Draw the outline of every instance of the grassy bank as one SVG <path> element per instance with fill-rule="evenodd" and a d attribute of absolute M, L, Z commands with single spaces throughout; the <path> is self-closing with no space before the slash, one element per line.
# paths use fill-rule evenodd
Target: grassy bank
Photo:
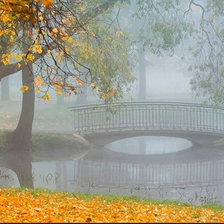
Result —
<path fill-rule="evenodd" d="M 44 133 L 35 133 L 32 137 L 31 152 L 33 161 L 64 160 L 69 160 L 80 156 L 87 152 L 88 151 L 90 147 L 87 142 L 82 142 L 71 134 L 64 134 Z M 6 140 L 6 136 L 7 132 L 5 131 L 0 131 L 0 165 L 4 167 L 4 159 Z"/>
<path fill-rule="evenodd" d="M 81 222 L 143 222 L 210 222 L 224 222 L 224 208 L 216 205 L 198 206 L 191 206 L 187 204 L 166 201 L 162 202 L 157 201 L 143 200 L 133 197 L 101 196 L 99 195 L 77 194 L 57 192 L 39 189 L 38 190 L 22 189 L 11 188 L 9 189 L 0 189 L 0 207 L 1 211 L 0 216 L 0 222 Z"/>

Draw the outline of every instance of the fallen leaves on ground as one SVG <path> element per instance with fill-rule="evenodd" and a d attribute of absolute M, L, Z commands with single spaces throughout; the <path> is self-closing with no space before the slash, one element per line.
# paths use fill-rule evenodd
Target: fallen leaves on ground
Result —
<path fill-rule="evenodd" d="M 80 222 L 158 222 L 224 222 L 224 210 L 216 211 L 211 209 L 194 206 L 189 206 L 178 204 L 161 204 L 149 202 L 145 202 L 130 200 L 126 200 L 122 198 L 118 198 L 113 200 L 107 200 L 106 197 L 95 196 L 87 199 L 68 193 L 53 192 L 44 190 L 35 190 L 11 188 L 7 189 L 0 188 L 0 222 Z"/>

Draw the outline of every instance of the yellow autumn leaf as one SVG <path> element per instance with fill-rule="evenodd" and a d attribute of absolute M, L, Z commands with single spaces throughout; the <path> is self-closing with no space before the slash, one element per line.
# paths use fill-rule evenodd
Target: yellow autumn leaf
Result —
<path fill-rule="evenodd" d="M 65 53 L 68 54 L 70 53 L 70 49 L 67 47 L 65 47 Z"/>
<path fill-rule="evenodd" d="M 62 38 L 61 36 L 62 41 L 66 42 L 64 41 L 68 40 L 68 37 L 67 36 L 63 36 Z"/>
<path fill-rule="evenodd" d="M 42 2 L 47 9 L 50 9 L 51 5 L 52 7 L 53 1 L 54 0 L 42 0 Z"/>
<path fill-rule="evenodd" d="M 3 14 L 1 17 L 1 19 L 3 23 L 8 23 L 6 22 L 10 21 L 10 19 L 8 15 L 7 14 Z"/>
<path fill-rule="evenodd" d="M 108 96 L 104 93 L 101 93 L 101 97 L 104 101 L 107 97 Z"/>
<path fill-rule="evenodd" d="M 52 31 L 52 32 L 57 34 L 58 33 L 58 29 L 57 28 L 53 28 Z"/>
<path fill-rule="evenodd" d="M 62 61 L 62 57 L 59 55 L 57 55 L 56 58 L 59 63 Z"/>
<path fill-rule="evenodd" d="M 21 60 L 21 55 L 16 55 L 15 58 L 17 60 Z"/>
<path fill-rule="evenodd" d="M 67 20 L 68 19 L 63 18 L 62 21 L 63 24 L 66 24 Z"/>
<path fill-rule="evenodd" d="M 58 89 L 62 88 L 63 83 L 61 82 L 54 82 L 54 86 L 57 90 Z"/>
<path fill-rule="evenodd" d="M 49 92 L 45 92 L 47 93 L 41 98 L 45 101 L 50 101 L 51 99 L 50 94 L 49 96 Z"/>
<path fill-rule="evenodd" d="M 41 86 L 45 85 L 44 84 L 44 82 L 43 82 L 41 77 L 39 76 L 37 76 L 35 80 L 35 84 Z"/>
<path fill-rule="evenodd" d="M 78 79 L 76 81 L 78 85 L 82 86 L 84 83 L 82 80 Z"/>
<path fill-rule="evenodd" d="M 36 58 L 35 57 L 34 55 L 29 53 L 26 58 L 25 61 L 25 63 L 29 63 L 27 62 L 32 61 Z"/>
<path fill-rule="evenodd" d="M 2 54 L 2 61 L 4 65 L 7 65 L 10 61 L 9 54 Z"/>
<path fill-rule="evenodd" d="M 39 18 L 40 21 L 44 21 L 42 20 L 44 19 L 42 15 L 40 15 Z"/>
<path fill-rule="evenodd" d="M 9 40 L 12 44 L 14 41 L 14 37 L 12 36 L 10 36 Z"/>
<path fill-rule="evenodd" d="M 116 91 L 116 89 L 112 89 L 108 94 L 111 98 L 112 97 L 115 95 Z"/>
<path fill-rule="evenodd" d="M 40 89 L 39 88 L 35 88 L 35 92 L 38 93 L 40 92 Z"/>
<path fill-rule="evenodd" d="M 36 48 L 37 53 L 41 54 L 42 52 L 42 46 L 41 45 L 37 45 Z"/>
<path fill-rule="evenodd" d="M 73 40 L 70 36 L 67 40 L 68 43 L 72 43 Z"/>
<path fill-rule="evenodd" d="M 62 95 L 62 91 L 61 93 L 60 89 L 56 89 L 56 93 L 59 95 Z"/>
<path fill-rule="evenodd" d="M 20 91 L 23 93 L 27 91 L 28 91 L 29 87 L 26 85 L 22 85 L 24 86 L 20 88 Z"/>
<path fill-rule="evenodd" d="M 95 83 L 91 83 L 90 86 L 94 88 L 95 88 L 96 84 L 95 86 Z"/>

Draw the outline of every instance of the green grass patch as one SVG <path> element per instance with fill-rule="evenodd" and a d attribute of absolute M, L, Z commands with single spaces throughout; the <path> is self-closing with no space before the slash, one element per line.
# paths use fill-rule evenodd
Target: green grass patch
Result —
<path fill-rule="evenodd" d="M 44 133 L 35 133 L 32 137 L 32 142 L 30 150 L 31 150 L 32 160 L 35 161 L 41 161 L 64 160 L 69 160 L 80 156 L 87 152 L 90 148 L 90 145 L 86 142 L 82 142 L 74 137 L 73 136 L 72 134 L 64 134 Z M 5 151 L 6 141 L 6 136 L 7 132 L 3 131 L 0 131 L 0 165 L 4 165 L 4 159 L 3 161 Z"/>
<path fill-rule="evenodd" d="M 33 160 L 37 161 L 41 161 L 46 160 L 44 161 L 57 160 L 68 160 L 80 156 L 88 150 L 90 149 L 90 145 L 86 142 L 81 142 L 75 138 L 74 138 L 72 134 L 63 134 L 39 133 L 35 133 L 32 137 L 32 143 L 31 148 L 32 156 Z"/>
<path fill-rule="evenodd" d="M 214 203 L 207 203 L 209 204 L 205 204 L 200 207 L 207 208 L 214 210 L 218 212 L 222 212 L 224 209 L 224 207 L 218 204 Z"/>

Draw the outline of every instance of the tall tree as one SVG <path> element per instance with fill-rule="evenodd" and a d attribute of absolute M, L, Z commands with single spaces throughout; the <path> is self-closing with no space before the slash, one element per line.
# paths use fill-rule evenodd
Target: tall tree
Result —
<path fill-rule="evenodd" d="M 29 187 L 33 188 L 31 159 L 30 147 L 32 132 L 32 127 L 34 115 L 34 105 L 35 99 L 34 101 L 35 96 L 34 89 L 34 79 L 32 70 L 32 66 L 26 65 L 28 66 L 23 67 L 22 72 L 22 83 L 29 88 L 29 91 L 24 92 L 22 100 L 22 109 L 17 127 L 13 132 L 8 135 L 7 159 L 7 163 L 10 168 L 16 171 L 19 180 L 22 187 Z"/>
<path fill-rule="evenodd" d="M 126 84 L 131 81 L 130 74 L 130 70 L 127 65 L 129 62 L 126 56 L 128 51 L 125 42 L 126 36 L 115 27 L 110 29 L 105 25 L 98 25 L 96 20 L 92 20 L 99 14 L 103 13 L 119 0 L 106 1 L 101 4 L 90 1 L 65 2 L 61 0 L 54 1 L 35 1 L 23 0 L 17 1 L 5 0 L 0 3 L 0 21 L 2 25 L 0 32 L 1 39 L 9 39 L 11 44 L 6 49 L 1 47 L 1 66 L 0 79 L 22 69 L 23 85 L 21 89 L 23 93 L 23 101 L 20 119 L 16 129 L 8 137 L 8 166 L 15 170 L 18 175 L 21 185 L 26 186 L 33 187 L 31 176 L 31 167 L 29 149 L 31 137 L 34 111 L 34 89 L 37 94 L 41 96 L 43 100 L 50 100 L 49 88 L 54 88 L 56 92 L 60 95 L 62 91 L 69 94 L 73 91 L 76 95 L 85 84 L 90 85 L 99 95 L 103 100 L 110 100 L 114 97 L 119 97 L 121 93 L 121 86 Z M 12 60 L 18 61 L 10 64 Z M 118 56 L 121 60 L 117 61 Z"/>

